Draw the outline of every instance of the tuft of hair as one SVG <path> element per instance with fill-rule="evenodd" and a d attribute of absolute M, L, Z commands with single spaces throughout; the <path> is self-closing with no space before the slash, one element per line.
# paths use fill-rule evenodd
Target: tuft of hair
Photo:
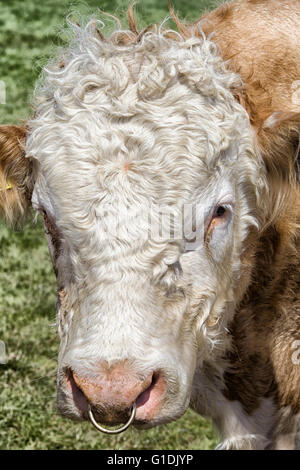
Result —
<path fill-rule="evenodd" d="M 84 24 L 68 21 L 70 40 L 69 46 L 65 49 L 45 67 L 35 94 L 37 106 L 37 119 L 48 113 L 51 102 L 53 112 L 61 119 L 71 116 L 73 107 L 91 105 L 98 90 L 104 90 L 103 99 L 108 100 L 116 117 L 132 116 L 135 112 L 134 103 L 128 86 L 133 82 L 138 82 L 137 90 L 139 98 L 150 101 L 160 97 L 177 80 L 184 80 L 188 87 L 199 89 L 204 96 L 213 98 L 218 96 L 222 102 L 230 101 L 233 96 L 241 108 L 237 113 L 242 115 L 242 107 L 253 125 L 256 123 L 248 104 L 245 87 L 238 72 L 230 68 L 229 61 L 221 56 L 216 42 L 210 40 L 212 31 L 203 30 L 203 17 L 191 24 L 180 21 L 169 1 L 169 12 L 179 31 L 168 29 L 165 21 L 160 25 L 150 25 L 139 31 L 133 5 L 129 7 L 127 13 L 129 29 L 123 29 L 119 19 L 101 11 L 101 18 L 105 16 L 114 18 L 116 28 L 110 35 L 104 36 L 100 30 L 105 26 L 101 19 L 93 18 Z M 255 150 L 257 161 L 251 163 L 261 165 L 267 172 L 267 181 L 256 186 L 257 192 L 264 196 L 258 198 L 264 218 L 271 224 L 280 214 L 284 214 L 296 190 L 297 185 L 295 175 L 296 159 L 287 160 L 287 154 L 299 154 L 299 115 L 293 117 L 289 116 L 274 117 L 260 127 L 255 125 L 258 144 Z M 227 4 L 217 11 L 220 19 L 229 17 L 231 10 Z M 28 140 L 33 140 L 37 131 L 33 120 L 30 124 L 33 132 Z M 123 95 L 125 99 L 119 99 Z"/>
<path fill-rule="evenodd" d="M 0 126 L 0 217 L 5 219 L 9 223 L 14 226 L 19 225 L 27 213 L 30 206 L 31 170 L 31 164 L 30 160 L 25 158 L 24 143 L 25 145 L 26 128 L 19 126 L 5 126 Z"/>

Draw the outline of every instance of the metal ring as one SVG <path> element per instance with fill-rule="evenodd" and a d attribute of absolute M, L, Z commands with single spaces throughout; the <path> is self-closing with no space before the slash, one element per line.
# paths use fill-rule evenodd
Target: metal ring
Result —
<path fill-rule="evenodd" d="M 112 430 L 104 428 L 100 425 L 96 421 L 92 412 L 91 406 L 89 404 L 88 413 L 89 419 L 96 429 L 104 433 L 109 434 L 118 434 L 124 432 L 130 426 L 134 419 L 136 414 L 136 404 L 134 403 L 132 408 L 131 415 L 127 423 L 120 428 L 118 429 L 112 429 Z"/>

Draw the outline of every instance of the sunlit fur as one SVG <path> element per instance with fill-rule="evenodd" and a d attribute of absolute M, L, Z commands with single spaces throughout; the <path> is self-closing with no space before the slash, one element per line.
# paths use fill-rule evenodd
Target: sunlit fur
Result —
<path fill-rule="evenodd" d="M 15 226 L 19 224 L 28 211 L 28 207 L 30 204 L 31 192 L 33 184 L 31 170 L 31 164 L 30 160 L 24 158 L 25 154 L 24 148 L 26 132 L 26 127 L 10 126 L 0 126 L 0 217 L 4 216 L 7 222 Z"/>

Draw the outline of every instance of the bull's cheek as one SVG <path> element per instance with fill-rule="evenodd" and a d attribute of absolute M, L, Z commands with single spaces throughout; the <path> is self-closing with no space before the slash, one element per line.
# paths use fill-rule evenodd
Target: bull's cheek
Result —
<path fill-rule="evenodd" d="M 61 343 L 61 350 L 65 348 L 67 342 L 68 334 L 73 315 L 73 308 L 71 303 L 69 299 L 69 295 L 65 289 L 59 289 L 57 297 L 57 322 L 58 332 L 60 337 Z"/>

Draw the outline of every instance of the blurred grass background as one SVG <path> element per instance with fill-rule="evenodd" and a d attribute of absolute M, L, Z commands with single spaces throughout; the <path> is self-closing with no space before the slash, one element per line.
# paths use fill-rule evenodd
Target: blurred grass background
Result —
<path fill-rule="evenodd" d="M 213 449 L 218 441 L 210 422 L 189 410 L 181 419 L 174 423 L 147 431 L 139 432 L 132 429 L 116 437 L 106 437 L 94 430 L 89 423 L 72 423 L 60 417 L 56 411 L 55 398 L 55 380 L 56 358 L 59 346 L 55 325 L 55 281 L 41 224 L 40 220 L 36 224 L 28 222 L 22 231 L 15 232 L 0 224 L 0 255 L 1 259 L 0 282 L 0 340 L 5 342 L 7 350 L 7 363 L 0 366 L 0 449 Z M 90 15 L 99 8 L 122 17 L 129 0 L 88 0 L 84 3 L 61 0 L 47 0 L 40 2 L 33 0 L 0 0 L 0 80 L 4 81 L 6 88 L 6 104 L 0 104 L 0 124 L 22 123 L 31 112 L 31 97 L 35 82 L 40 73 L 42 67 L 58 46 L 63 45 L 63 39 L 58 37 L 68 13 L 75 11 L 83 15 Z M 160 22 L 168 15 L 167 0 L 141 0 L 137 7 L 140 26 L 155 22 Z M 205 10 L 216 6 L 219 0 L 173 0 L 173 4 L 180 17 L 191 20 L 195 19 Z"/>

